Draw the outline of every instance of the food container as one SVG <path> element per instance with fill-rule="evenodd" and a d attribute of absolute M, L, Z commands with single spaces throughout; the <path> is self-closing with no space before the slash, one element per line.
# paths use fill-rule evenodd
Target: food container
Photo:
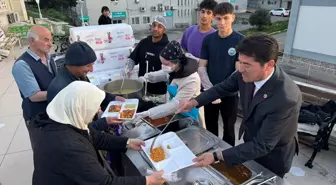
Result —
<path fill-rule="evenodd" d="M 122 96 L 128 99 L 135 98 L 142 99 L 143 95 L 143 84 L 137 80 L 125 79 L 122 91 L 120 93 L 120 89 L 122 84 L 123 79 L 117 79 L 119 80 L 115 80 L 108 83 L 104 86 L 104 90 L 109 93 Z"/>
<path fill-rule="evenodd" d="M 252 177 L 252 172 L 250 169 L 243 165 L 237 165 L 230 168 L 229 168 L 222 162 L 218 162 L 220 163 L 211 164 L 211 168 L 212 167 L 218 172 L 222 175 L 226 177 L 233 185 L 238 185 L 242 184 L 247 181 Z"/>
<path fill-rule="evenodd" d="M 155 143 L 153 147 L 153 151 L 149 151 L 151 146 L 154 138 L 145 141 L 145 147 L 142 146 L 143 151 L 149 159 L 151 163 L 157 171 L 164 170 L 165 173 L 170 173 L 175 172 L 181 169 L 191 166 L 195 164 L 192 160 L 196 157 L 192 152 L 174 132 L 168 132 L 168 133 L 161 135 L 157 138 Z M 150 156 L 152 152 L 160 147 L 164 154 L 163 160 L 155 160 L 155 158 Z M 161 157 L 156 156 L 157 159 Z"/>
<path fill-rule="evenodd" d="M 132 121 L 126 121 L 123 125 L 123 136 L 130 138 L 136 138 L 144 140 L 148 139 L 154 136 L 159 134 L 159 130 L 140 120 L 140 122 L 139 123 L 135 123 Z"/>
<path fill-rule="evenodd" d="M 118 117 L 118 119 L 128 120 L 133 119 L 134 119 L 136 113 L 137 107 L 138 109 L 139 100 L 137 99 L 126 99 L 125 102 L 115 101 L 110 102 L 102 116 L 103 117 Z M 131 116 L 126 116 L 124 115 L 128 114 Z"/>
<path fill-rule="evenodd" d="M 176 134 L 181 138 L 181 140 L 185 142 L 190 150 L 196 155 L 200 154 L 212 148 L 218 144 L 219 142 L 217 138 L 208 132 L 204 129 L 196 126 L 190 126 L 186 128 L 177 132 Z"/>
<path fill-rule="evenodd" d="M 200 179 L 195 181 L 194 180 L 193 185 L 213 185 L 213 184 L 210 180 L 204 179 Z"/>

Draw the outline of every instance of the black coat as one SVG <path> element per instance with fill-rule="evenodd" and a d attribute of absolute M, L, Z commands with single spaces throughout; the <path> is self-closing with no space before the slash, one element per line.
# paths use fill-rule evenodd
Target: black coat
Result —
<path fill-rule="evenodd" d="M 253 90 L 252 83 L 244 83 L 241 73 L 237 72 L 233 73 L 229 78 L 206 91 L 196 98 L 200 105 L 204 105 L 231 93 L 239 91 L 244 118 L 239 133 L 239 140 L 244 132 L 244 143 L 226 150 L 222 152 L 225 163 L 229 166 L 240 164 L 249 160 L 254 160 L 276 174 L 282 176 L 290 170 L 291 164 L 295 153 L 298 153 L 298 140 L 297 133 L 298 119 L 300 108 L 302 101 L 302 96 L 298 87 L 290 77 L 278 67 L 275 67 L 275 71 L 271 78 L 257 91 L 252 101 L 251 100 Z"/>
<path fill-rule="evenodd" d="M 160 41 L 156 42 L 152 42 L 152 36 L 148 36 L 147 38 L 141 40 L 131 54 L 129 58 L 133 60 L 137 66 L 138 63 L 139 65 L 139 70 L 138 77 L 143 76 L 146 72 L 146 61 L 147 59 L 149 64 L 148 71 L 149 72 L 157 71 L 161 70 L 161 66 L 162 64 L 159 57 L 160 53 L 162 50 L 169 42 L 168 38 L 166 34 L 164 34 L 162 39 Z M 151 94 L 166 94 L 167 91 L 167 87 L 166 82 L 160 82 L 156 83 L 148 83 L 147 92 Z M 146 53 L 150 53 L 151 54 L 146 54 Z"/>
<path fill-rule="evenodd" d="M 112 22 L 111 18 L 106 16 L 102 14 L 99 18 L 98 21 L 98 25 L 101 25 L 112 24 Z"/>
<path fill-rule="evenodd" d="M 97 150 L 104 150 L 125 152 L 127 138 L 115 136 L 98 132 L 92 138 L 86 130 L 81 130 L 69 125 L 57 123 L 51 120 L 44 114 L 37 117 L 33 123 L 34 128 L 34 162 L 33 185 L 132 185 L 146 185 L 146 181 L 145 177 L 116 177 L 109 174 L 102 166 L 97 155 Z M 94 131 L 96 129 L 90 129 L 90 132 Z"/>

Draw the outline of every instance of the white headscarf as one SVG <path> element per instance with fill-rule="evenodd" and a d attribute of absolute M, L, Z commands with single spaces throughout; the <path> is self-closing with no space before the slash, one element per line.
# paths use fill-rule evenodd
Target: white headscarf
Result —
<path fill-rule="evenodd" d="M 74 81 L 59 92 L 49 104 L 47 107 L 47 113 L 50 119 L 60 123 L 73 125 L 75 127 L 84 130 L 88 129 L 88 125 L 92 120 L 92 119 L 97 112 L 99 108 L 101 103 L 105 97 L 105 92 L 99 89 L 99 88 L 88 82 L 78 81 Z"/>

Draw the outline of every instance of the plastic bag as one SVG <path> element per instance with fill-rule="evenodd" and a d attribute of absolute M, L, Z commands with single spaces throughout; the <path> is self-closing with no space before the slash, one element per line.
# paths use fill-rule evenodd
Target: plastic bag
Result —
<path fill-rule="evenodd" d="M 176 172 L 170 173 L 165 173 L 162 175 L 162 179 L 163 178 L 168 182 L 177 182 L 181 180 L 182 178 L 179 174 L 177 170 Z M 146 171 L 147 175 L 151 175 L 154 171 L 151 169 L 147 169 Z"/>

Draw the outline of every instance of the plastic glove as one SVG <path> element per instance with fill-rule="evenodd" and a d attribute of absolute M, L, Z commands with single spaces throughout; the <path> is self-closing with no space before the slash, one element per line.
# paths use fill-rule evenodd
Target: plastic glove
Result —
<path fill-rule="evenodd" d="M 136 120 L 141 119 L 149 116 L 150 114 L 150 112 L 148 111 L 143 111 L 145 112 L 137 113 L 136 112 L 135 119 Z"/>
<path fill-rule="evenodd" d="M 132 59 L 128 58 L 127 63 L 126 61 L 125 67 L 123 71 L 123 76 L 126 77 L 126 76 L 130 77 L 131 73 L 131 72 L 133 69 L 135 65 L 135 63 Z"/>
<path fill-rule="evenodd" d="M 212 104 L 220 104 L 221 103 L 221 99 L 218 99 L 214 101 L 213 100 Z"/>
<path fill-rule="evenodd" d="M 146 83 L 147 81 L 147 79 L 143 76 L 142 76 L 138 78 L 138 81 L 142 83 Z"/>
<path fill-rule="evenodd" d="M 169 75 L 168 73 L 163 71 L 164 70 L 158 70 L 160 71 L 150 72 L 145 74 L 144 76 L 148 81 L 148 82 L 152 83 L 163 82 L 167 81 L 169 79 Z"/>
<path fill-rule="evenodd" d="M 214 86 L 213 85 L 210 81 L 208 75 L 206 67 L 202 67 L 202 66 L 198 68 L 198 72 L 201 79 L 201 83 L 204 89 L 209 89 Z"/>
<path fill-rule="evenodd" d="M 194 56 L 190 53 L 185 53 L 185 56 L 188 58 L 196 60 L 198 63 L 200 60 L 200 59 Z"/>

